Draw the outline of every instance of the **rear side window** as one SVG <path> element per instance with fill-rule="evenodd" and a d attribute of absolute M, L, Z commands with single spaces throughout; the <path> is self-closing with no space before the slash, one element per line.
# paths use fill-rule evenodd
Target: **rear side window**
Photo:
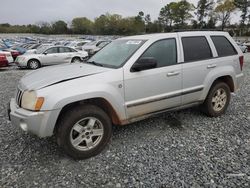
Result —
<path fill-rule="evenodd" d="M 140 58 L 155 58 L 157 61 L 157 67 L 161 67 L 173 65 L 177 64 L 177 58 L 176 47 L 176 43 L 175 39 L 166 39 L 164 40 L 158 41 L 151 45 L 144 53 Z"/>
<path fill-rule="evenodd" d="M 212 53 L 209 45 L 207 41 L 206 37 L 202 36 L 199 36 L 195 37 L 183 37 L 182 40 L 183 47 L 184 53 L 184 61 L 187 62 L 195 61 L 204 60 L 208 59 L 212 57 Z"/>
<path fill-rule="evenodd" d="M 60 47 L 59 49 L 60 53 L 64 53 L 77 52 L 73 50 L 73 49 L 65 47 Z"/>
<path fill-rule="evenodd" d="M 227 38 L 223 36 L 211 36 L 211 38 L 214 44 L 217 51 L 219 57 L 228 56 L 234 55 L 238 53 L 237 52 L 233 46 Z"/>
<path fill-rule="evenodd" d="M 55 48 L 51 48 L 46 51 L 47 54 L 51 54 L 58 53 L 58 48 L 56 46 Z"/>

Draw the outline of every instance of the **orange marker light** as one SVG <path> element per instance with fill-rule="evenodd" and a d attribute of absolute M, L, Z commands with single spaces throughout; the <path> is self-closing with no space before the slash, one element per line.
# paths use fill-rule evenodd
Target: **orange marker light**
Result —
<path fill-rule="evenodd" d="M 39 97 L 37 100 L 35 107 L 35 110 L 38 111 L 40 110 L 42 106 L 44 101 L 44 97 Z"/>

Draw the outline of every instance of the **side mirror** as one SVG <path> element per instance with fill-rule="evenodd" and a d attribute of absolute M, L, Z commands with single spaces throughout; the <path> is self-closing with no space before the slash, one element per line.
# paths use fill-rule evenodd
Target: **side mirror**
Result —
<path fill-rule="evenodd" d="M 47 55 L 47 52 L 42 53 L 45 55 Z"/>
<path fill-rule="evenodd" d="M 157 67 L 157 60 L 155 58 L 151 57 L 145 57 L 147 58 L 142 58 L 135 62 L 131 69 L 131 72 L 137 72 L 145 70 L 152 69 Z"/>

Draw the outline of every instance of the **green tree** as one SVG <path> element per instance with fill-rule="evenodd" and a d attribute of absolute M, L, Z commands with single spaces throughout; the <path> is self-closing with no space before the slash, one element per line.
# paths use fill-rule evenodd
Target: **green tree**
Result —
<path fill-rule="evenodd" d="M 85 17 L 77 17 L 79 18 L 74 18 L 72 21 L 72 30 L 74 34 L 92 34 L 93 32 L 93 27 L 94 23 L 92 21 Z"/>
<path fill-rule="evenodd" d="M 191 13 L 194 9 L 194 5 L 190 3 L 185 0 L 184 0 L 177 2 L 173 7 L 174 17 L 174 21 L 178 26 L 179 27 L 181 28 L 186 25 L 186 22 L 187 20 L 192 18 L 193 17 Z"/>
<path fill-rule="evenodd" d="M 160 12 L 158 19 L 161 25 L 163 26 L 165 32 L 166 31 L 171 31 L 172 29 L 172 27 L 174 19 L 174 7 L 176 6 L 176 2 L 172 2 L 168 4 L 161 9 Z"/>
<path fill-rule="evenodd" d="M 247 0 L 234 0 L 234 4 L 241 12 L 241 24 L 244 25 L 245 25 L 245 22 L 247 18 L 248 10 L 248 6 L 250 6 L 250 4 L 247 4 L 250 2 Z"/>
<path fill-rule="evenodd" d="M 212 10 L 213 10 L 214 1 L 212 0 L 199 0 L 197 6 L 196 10 L 198 10 L 194 13 L 197 15 L 198 23 L 198 27 L 201 28 L 205 28 L 206 22 L 204 21 Z"/>
<path fill-rule="evenodd" d="M 60 20 L 55 22 L 52 24 L 52 32 L 55 34 L 66 34 L 68 30 L 67 23 L 63 22 L 65 21 Z"/>
<path fill-rule="evenodd" d="M 220 2 L 219 0 L 217 7 L 216 6 L 215 11 L 218 15 L 218 20 L 221 21 L 221 28 L 223 31 L 226 26 L 230 21 L 231 14 L 233 13 L 236 8 L 233 1 L 231 0 L 221 0 Z"/>

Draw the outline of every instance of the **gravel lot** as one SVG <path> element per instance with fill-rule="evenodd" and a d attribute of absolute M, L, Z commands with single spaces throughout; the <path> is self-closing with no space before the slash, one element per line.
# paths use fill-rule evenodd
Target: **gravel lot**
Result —
<path fill-rule="evenodd" d="M 245 81 L 240 91 L 233 97 L 228 111 L 224 116 L 217 118 L 209 118 L 200 113 L 196 108 L 165 114 L 127 126 L 114 128 L 114 134 L 111 144 L 102 154 L 87 160 L 75 161 L 64 155 L 55 142 L 55 138 L 42 139 L 22 133 L 8 121 L 6 111 L 8 102 L 13 95 L 18 79 L 25 74 L 28 70 L 19 70 L 13 67 L 6 69 L 0 70 L 0 168 L 0 187 L 125 187 L 246 187 L 250 187 L 250 70 L 250 53 L 245 56 Z"/>

